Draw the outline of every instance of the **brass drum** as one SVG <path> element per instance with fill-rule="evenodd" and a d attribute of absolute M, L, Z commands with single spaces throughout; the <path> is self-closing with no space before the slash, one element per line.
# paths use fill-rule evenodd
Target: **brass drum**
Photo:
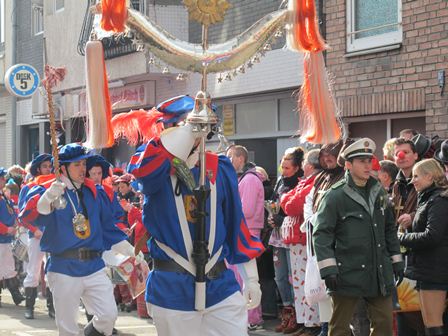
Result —
<path fill-rule="evenodd" d="M 16 239 L 16 240 L 12 242 L 12 252 L 15 257 L 20 260 L 24 262 L 28 262 L 28 258 L 27 247 L 20 239 Z"/>

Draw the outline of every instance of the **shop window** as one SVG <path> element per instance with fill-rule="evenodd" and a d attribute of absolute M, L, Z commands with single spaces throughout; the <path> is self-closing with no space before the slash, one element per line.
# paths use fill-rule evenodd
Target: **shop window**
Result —
<path fill-rule="evenodd" d="M 347 51 L 352 52 L 369 49 L 373 49 L 395 44 L 402 43 L 401 1 L 402 0 L 347 0 Z"/>
<path fill-rule="evenodd" d="M 383 159 L 382 148 L 387 138 L 386 129 L 387 131 L 387 120 L 374 120 L 376 121 L 354 122 L 349 124 L 349 138 L 362 138 L 366 137 L 370 138 L 374 141 L 376 145 L 376 149 L 375 154 L 379 159 Z"/>
<path fill-rule="evenodd" d="M 277 131 L 276 127 L 277 109 L 277 100 L 271 100 L 269 101 L 265 101 L 245 103 L 236 104 L 236 133 L 239 135 L 244 135 L 262 133 L 275 132 Z"/>
<path fill-rule="evenodd" d="M 391 130 L 392 132 L 391 137 L 398 137 L 401 130 L 406 129 L 414 129 L 418 132 L 424 134 L 425 134 L 426 130 L 425 129 L 426 126 L 425 117 L 415 117 L 411 118 L 407 118 L 393 119 L 392 121 Z"/>
<path fill-rule="evenodd" d="M 297 100 L 293 97 L 279 99 L 279 131 L 293 131 L 297 130 L 299 126 L 298 122 L 297 105 Z"/>

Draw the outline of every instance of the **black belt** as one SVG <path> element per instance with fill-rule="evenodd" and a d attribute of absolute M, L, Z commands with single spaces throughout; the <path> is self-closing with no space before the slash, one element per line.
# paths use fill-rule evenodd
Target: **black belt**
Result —
<path fill-rule="evenodd" d="M 153 259 L 153 270 L 158 271 L 174 272 L 188 274 L 192 274 L 185 269 L 174 261 L 172 260 L 167 260 Z M 206 275 L 209 280 L 213 280 L 219 278 L 220 276 L 227 268 L 224 261 L 220 261 L 216 263 Z"/>
<path fill-rule="evenodd" d="M 58 257 L 60 258 L 77 259 L 81 261 L 87 261 L 95 259 L 101 257 L 101 252 L 98 251 L 85 248 L 80 248 L 78 249 L 73 249 L 65 250 L 64 252 L 56 254 L 52 254 L 52 256 Z"/>

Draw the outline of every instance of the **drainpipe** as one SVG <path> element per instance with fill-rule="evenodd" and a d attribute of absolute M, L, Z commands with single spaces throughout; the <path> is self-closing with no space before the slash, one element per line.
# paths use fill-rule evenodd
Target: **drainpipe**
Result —
<path fill-rule="evenodd" d="M 12 129 L 12 164 L 17 164 L 17 159 L 16 154 L 19 150 L 19 148 L 16 148 L 18 142 L 17 135 L 18 137 L 17 126 L 17 98 L 13 95 L 12 102 L 12 107 L 11 111 L 12 115 L 11 117 Z M 11 42 L 12 40 L 11 49 L 11 65 L 16 65 L 16 57 L 17 31 L 18 27 L 17 22 L 17 0 L 12 0 L 12 23 Z"/>
<path fill-rule="evenodd" d="M 326 15 L 324 12 L 324 0 L 317 0 L 317 11 L 319 27 L 321 34 L 324 40 L 326 40 Z M 325 52 L 324 50 L 323 54 L 325 62 L 326 62 L 327 54 L 326 50 Z"/>

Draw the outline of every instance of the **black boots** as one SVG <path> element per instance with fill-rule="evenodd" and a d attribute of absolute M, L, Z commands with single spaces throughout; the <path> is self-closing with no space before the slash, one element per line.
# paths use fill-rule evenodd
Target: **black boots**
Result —
<path fill-rule="evenodd" d="M 448 335 L 448 333 L 446 330 L 443 326 L 438 326 L 440 327 L 435 327 L 425 328 L 425 335 L 428 336 L 444 336 Z"/>
<path fill-rule="evenodd" d="M 25 300 L 25 299 L 22 295 L 19 290 L 19 283 L 18 279 L 14 277 L 15 278 L 5 279 L 4 281 L 6 286 L 10 292 L 14 301 L 15 305 L 19 305 L 21 302 Z"/>
<path fill-rule="evenodd" d="M 46 290 L 46 294 L 47 304 L 48 314 L 50 318 L 54 319 L 55 317 L 55 311 L 53 301 L 53 297 L 51 292 L 49 288 L 47 286 Z"/>
<path fill-rule="evenodd" d="M 85 311 L 86 317 L 88 322 L 92 322 L 90 321 L 93 319 L 93 315 L 90 315 L 87 311 L 86 309 Z M 112 335 L 117 335 L 118 333 L 117 329 L 113 328 Z"/>
<path fill-rule="evenodd" d="M 84 328 L 84 335 L 87 336 L 103 336 L 104 334 L 99 332 L 99 331 L 94 328 L 93 323 L 91 320 Z"/>
<path fill-rule="evenodd" d="M 25 303 L 26 308 L 25 313 L 24 315 L 26 319 L 34 319 L 34 307 L 37 295 L 37 288 L 35 287 L 26 287 L 25 289 L 25 293 L 26 305 Z"/>

